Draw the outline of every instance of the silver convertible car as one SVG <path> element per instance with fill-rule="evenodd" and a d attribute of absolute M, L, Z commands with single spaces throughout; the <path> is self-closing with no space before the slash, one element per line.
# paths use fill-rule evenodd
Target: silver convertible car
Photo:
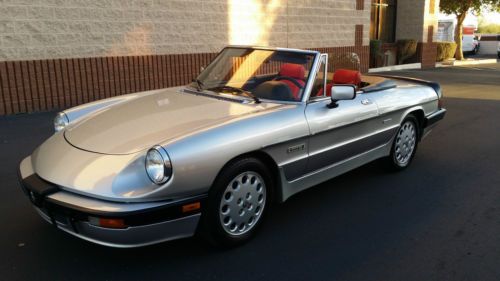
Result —
<path fill-rule="evenodd" d="M 225 48 L 189 85 L 119 96 L 82 105 L 60 112 L 54 120 L 55 133 L 19 164 L 19 175 L 22 188 L 41 217 L 61 230 L 91 242 L 114 247 L 136 247 L 199 234 L 217 245 L 234 246 L 245 242 L 256 233 L 272 203 L 281 202 L 301 191 L 379 158 L 390 168 L 400 171 L 408 166 L 416 152 L 418 143 L 445 115 L 440 86 L 436 83 L 407 78 L 362 75 L 357 71 L 328 67 L 328 54 L 307 50 L 234 46 Z"/>

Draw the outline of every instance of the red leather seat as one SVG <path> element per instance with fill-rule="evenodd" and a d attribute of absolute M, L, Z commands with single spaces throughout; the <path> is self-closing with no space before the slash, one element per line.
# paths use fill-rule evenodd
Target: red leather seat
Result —
<path fill-rule="evenodd" d="M 286 77 L 293 79 L 299 84 L 303 87 L 305 86 L 305 81 L 303 80 L 305 75 L 305 69 L 303 65 L 290 63 L 286 63 L 282 65 L 278 76 Z M 280 81 L 288 85 L 291 90 L 294 97 L 297 101 L 299 98 L 300 88 L 292 82 L 284 79 L 279 79 L 279 77 L 276 80 Z"/>
<path fill-rule="evenodd" d="M 355 85 L 357 89 L 358 88 L 360 87 L 361 83 L 361 75 L 359 71 L 344 69 L 339 69 L 334 72 L 333 78 L 333 82 L 327 84 L 326 95 L 327 96 L 331 96 L 331 87 L 335 84 L 346 84 Z M 322 88 L 317 92 L 316 96 L 321 96 L 323 93 L 323 88 Z"/>
<path fill-rule="evenodd" d="M 344 69 L 339 69 L 334 72 L 333 81 L 334 84 L 349 84 L 354 85 L 357 87 L 359 87 L 361 83 L 361 75 L 359 71 Z"/>

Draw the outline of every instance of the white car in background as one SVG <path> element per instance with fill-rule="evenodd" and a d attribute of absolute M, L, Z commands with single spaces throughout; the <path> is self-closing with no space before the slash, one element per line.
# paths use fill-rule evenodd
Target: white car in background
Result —
<path fill-rule="evenodd" d="M 463 53 L 466 53 L 477 54 L 479 50 L 480 46 L 479 41 L 477 36 L 473 35 L 465 34 L 462 38 L 462 45 Z"/>

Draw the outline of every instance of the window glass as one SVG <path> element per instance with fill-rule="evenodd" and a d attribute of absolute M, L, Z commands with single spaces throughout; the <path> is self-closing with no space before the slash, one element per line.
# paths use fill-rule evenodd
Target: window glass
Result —
<path fill-rule="evenodd" d="M 191 84 L 192 87 L 202 90 L 207 90 L 217 93 L 242 96 L 245 97 L 254 96 L 258 98 L 282 101 L 300 101 L 302 97 L 305 87 L 315 56 L 314 54 L 283 50 L 273 50 L 253 48 L 231 47 L 223 50 L 205 70 L 197 77 L 196 81 Z"/>
<path fill-rule="evenodd" d="M 325 64 L 326 60 L 326 56 L 324 54 L 321 58 L 317 74 L 316 75 L 311 93 L 309 100 L 313 99 L 325 97 L 326 93 L 324 86 L 325 84 L 325 75 L 327 75 Z"/>
<path fill-rule="evenodd" d="M 372 0 L 371 13 L 370 39 L 380 40 L 384 42 L 391 43 L 395 41 L 396 12 L 397 9 L 396 4 L 396 0 Z"/>

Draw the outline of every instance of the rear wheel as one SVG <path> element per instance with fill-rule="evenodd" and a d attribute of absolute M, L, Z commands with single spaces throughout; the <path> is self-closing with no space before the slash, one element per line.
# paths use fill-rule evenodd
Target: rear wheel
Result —
<path fill-rule="evenodd" d="M 229 247 L 236 246 L 245 242 L 254 236 L 259 227 L 268 208 L 271 196 L 272 184 L 272 178 L 266 167 L 260 160 L 253 158 L 245 158 L 236 161 L 228 165 L 219 175 L 210 191 L 206 208 L 203 211 L 201 225 L 202 235 L 215 245 Z"/>
<path fill-rule="evenodd" d="M 418 120 L 412 115 L 410 115 L 405 118 L 400 127 L 394 139 L 391 150 L 391 153 L 387 160 L 391 168 L 395 170 L 402 170 L 406 168 L 411 162 L 416 152 L 417 148 L 419 134 L 418 125 Z"/>

